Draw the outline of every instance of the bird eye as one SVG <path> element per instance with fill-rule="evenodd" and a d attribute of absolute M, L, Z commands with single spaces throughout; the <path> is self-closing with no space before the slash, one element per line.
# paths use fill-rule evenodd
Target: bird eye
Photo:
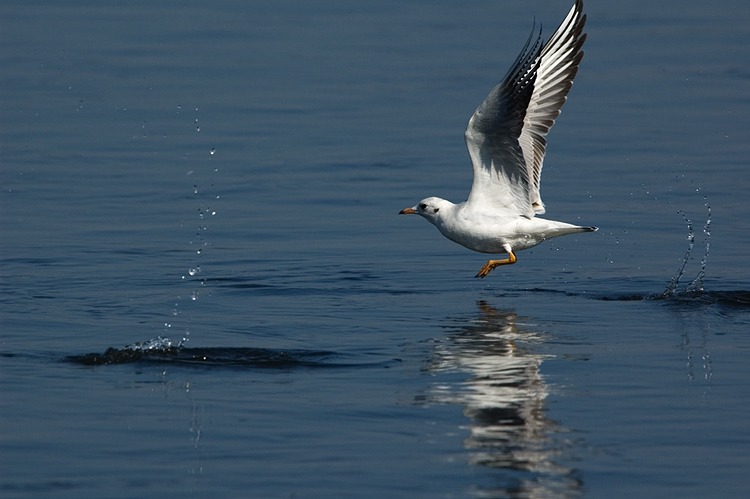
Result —
<path fill-rule="evenodd" d="M 420 207 L 422 210 L 426 210 L 427 206 L 425 203 L 422 203 L 420 206 Z"/>

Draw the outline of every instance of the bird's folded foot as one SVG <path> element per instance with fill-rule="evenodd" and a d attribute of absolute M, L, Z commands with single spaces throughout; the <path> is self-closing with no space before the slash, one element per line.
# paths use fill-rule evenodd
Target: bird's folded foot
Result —
<path fill-rule="evenodd" d="M 478 278 L 484 278 L 495 268 L 502 265 L 507 265 L 516 263 L 517 259 L 514 253 L 511 251 L 508 259 L 498 260 L 490 260 L 483 266 L 475 277 Z"/>
<path fill-rule="evenodd" d="M 491 262 L 488 262 L 488 263 L 484 265 L 476 275 L 475 278 L 483 278 L 489 274 L 495 267 L 496 266 L 491 265 Z"/>

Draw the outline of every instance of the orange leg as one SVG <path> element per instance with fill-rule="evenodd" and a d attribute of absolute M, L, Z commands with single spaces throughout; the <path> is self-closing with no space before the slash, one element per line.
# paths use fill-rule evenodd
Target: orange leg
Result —
<path fill-rule="evenodd" d="M 501 260 L 491 260 L 486 263 L 475 277 L 482 278 L 486 276 L 495 268 L 502 265 L 508 265 L 516 263 L 517 259 L 513 251 L 508 251 L 509 258 Z"/>

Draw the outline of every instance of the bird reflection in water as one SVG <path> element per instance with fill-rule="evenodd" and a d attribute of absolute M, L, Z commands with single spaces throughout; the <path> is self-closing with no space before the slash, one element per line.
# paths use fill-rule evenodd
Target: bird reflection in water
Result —
<path fill-rule="evenodd" d="M 439 383 L 431 387 L 426 397 L 428 403 L 460 404 L 465 406 L 463 413 L 470 421 L 470 434 L 463 444 L 470 453 L 469 464 L 509 471 L 509 476 L 501 475 L 503 485 L 489 489 L 483 487 L 480 496 L 485 497 L 575 497 L 581 494 L 583 485 L 575 470 L 556 464 L 555 458 L 559 457 L 565 445 L 564 441 L 553 436 L 566 430 L 545 416 L 545 399 L 550 391 L 539 371 L 541 363 L 552 356 L 533 353 L 532 345 L 544 342 L 544 334 L 532 330 L 520 323 L 513 311 L 500 311 L 481 301 L 479 305 L 479 317 L 467 323 L 464 319 L 445 342 L 438 343 L 433 361 L 427 369 L 437 374 L 448 372 L 468 372 L 471 376 L 458 383 Z"/>

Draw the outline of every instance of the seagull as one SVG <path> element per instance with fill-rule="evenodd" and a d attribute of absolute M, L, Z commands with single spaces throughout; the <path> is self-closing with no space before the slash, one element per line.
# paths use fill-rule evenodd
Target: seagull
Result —
<path fill-rule="evenodd" d="M 438 197 L 428 197 L 412 207 L 401 210 L 398 214 L 418 214 L 437 227 L 445 237 L 471 250 L 489 254 L 507 253 L 508 259 L 490 259 L 475 277 L 483 278 L 498 266 L 517 263 L 516 252 L 533 247 L 551 238 L 576 233 L 597 231 L 597 227 L 586 227 L 534 217 L 545 213 L 545 206 L 540 197 L 540 177 L 546 149 L 546 136 L 561 111 L 583 55 L 582 46 L 586 38 L 583 30 L 586 20 L 582 0 L 576 1 L 564 20 L 546 44 L 542 45 L 541 29 L 534 40 L 534 27 L 524 47 L 504 79 L 494 87 L 470 119 L 464 135 L 473 167 L 473 183 L 467 201 L 457 204 Z"/>

